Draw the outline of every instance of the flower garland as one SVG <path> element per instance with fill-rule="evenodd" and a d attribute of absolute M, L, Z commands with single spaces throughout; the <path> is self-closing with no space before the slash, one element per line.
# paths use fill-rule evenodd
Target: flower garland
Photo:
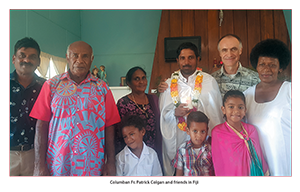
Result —
<path fill-rule="evenodd" d="M 197 68 L 196 77 L 195 82 L 194 89 L 192 92 L 192 107 L 191 111 L 196 111 L 197 109 L 199 98 L 202 88 L 203 76 L 201 72 L 203 70 L 199 68 Z M 171 75 L 171 82 L 170 87 L 171 91 L 171 95 L 174 105 L 177 107 L 181 104 L 179 95 L 178 90 L 178 83 L 179 75 L 179 71 L 180 70 L 176 71 Z M 183 131 L 186 131 L 187 124 L 186 123 L 184 117 L 178 117 L 178 128 Z"/>

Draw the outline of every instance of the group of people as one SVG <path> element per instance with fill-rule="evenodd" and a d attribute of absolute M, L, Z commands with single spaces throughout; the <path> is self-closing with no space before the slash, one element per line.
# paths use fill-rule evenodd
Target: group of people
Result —
<path fill-rule="evenodd" d="M 36 76 L 34 72 L 40 61 L 39 57 L 40 49 L 36 41 L 31 38 L 23 38 L 16 43 L 13 60 L 16 70 L 11 74 L 10 93 L 11 118 L 10 133 L 10 175 L 51 175 L 55 176 L 80 175 L 156 176 L 203 176 L 262 176 L 266 175 L 279 176 L 291 176 L 291 83 L 279 80 L 278 76 L 290 63 L 290 51 L 284 43 L 275 39 L 264 40 L 254 47 L 250 55 L 250 63 L 258 72 L 242 67 L 239 61 L 242 50 L 242 42 L 236 35 L 228 34 L 220 39 L 217 46 L 224 65 L 211 75 L 199 70 L 199 52 L 195 45 L 188 42 L 181 44 L 177 50 L 177 62 L 179 67 L 166 82 L 161 82 L 158 88 L 160 96 L 145 93 L 147 85 L 146 72 L 140 67 L 133 67 L 126 73 L 126 82 L 133 92 L 115 102 L 111 91 L 106 83 L 90 73 L 90 68 L 94 58 L 92 47 L 83 41 L 74 42 L 68 46 L 66 56 L 69 67 L 68 71 L 47 81 Z"/>

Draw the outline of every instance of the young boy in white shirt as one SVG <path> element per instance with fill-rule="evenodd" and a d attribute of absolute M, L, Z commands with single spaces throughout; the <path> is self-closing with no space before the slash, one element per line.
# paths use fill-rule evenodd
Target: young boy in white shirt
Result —
<path fill-rule="evenodd" d="M 160 164 L 158 158 L 157 153 L 151 148 L 145 145 L 143 141 L 143 137 L 146 131 L 144 127 L 144 122 L 139 116 L 130 116 L 122 119 L 122 134 L 126 145 L 123 150 L 119 152 L 116 156 L 116 175 L 119 176 L 162 176 L 162 172 Z"/>

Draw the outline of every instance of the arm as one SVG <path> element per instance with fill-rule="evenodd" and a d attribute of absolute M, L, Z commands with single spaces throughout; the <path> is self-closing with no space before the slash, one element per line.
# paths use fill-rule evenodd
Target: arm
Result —
<path fill-rule="evenodd" d="M 116 161 L 115 160 L 116 170 L 116 176 L 123 176 L 122 174 L 123 172 L 123 168 L 122 170 L 123 165 L 123 161 L 121 161 L 122 157 L 123 157 L 121 153 L 122 152 L 118 153 L 115 157 Z"/>
<path fill-rule="evenodd" d="M 182 148 L 179 147 L 177 150 L 175 158 L 172 160 L 172 164 L 176 170 L 175 173 L 177 174 L 174 176 L 184 176 L 184 172 L 183 168 L 184 170 L 183 154 L 181 153 Z"/>
<path fill-rule="evenodd" d="M 167 80 L 165 79 L 166 80 L 162 82 L 160 82 L 160 84 L 158 86 L 158 91 L 159 93 L 163 93 L 168 87 L 168 84 L 165 82 Z"/>
<path fill-rule="evenodd" d="M 164 175 L 162 173 L 162 171 L 159 160 L 158 159 L 157 153 L 154 151 L 152 152 L 154 152 L 153 157 L 154 155 L 153 160 L 153 165 L 152 172 L 151 176 L 160 176 Z"/>
<path fill-rule="evenodd" d="M 46 162 L 46 157 L 48 138 L 48 134 L 49 122 L 40 120 L 37 120 L 35 137 L 34 144 L 35 153 L 34 172 L 33 176 L 49 176 L 50 174 Z"/>
<path fill-rule="evenodd" d="M 211 130 L 217 125 L 224 122 L 223 115 L 221 108 L 222 104 L 222 100 L 221 93 L 220 93 L 218 85 L 215 79 L 205 74 L 204 79 L 204 80 L 202 84 L 203 88 L 201 94 L 202 95 L 199 100 L 200 105 L 198 105 L 198 110 L 196 111 L 201 111 L 205 113 L 208 117 L 209 119 L 209 123 L 208 125 L 209 129 L 208 133 L 209 137 L 211 134 Z"/>
<path fill-rule="evenodd" d="M 115 155 L 114 138 L 114 126 L 110 126 L 106 128 L 105 133 L 105 152 L 106 162 L 104 166 L 103 175 L 106 176 L 115 176 L 116 174 L 115 159 Z"/>
<path fill-rule="evenodd" d="M 184 174 L 183 169 L 177 169 L 176 167 L 176 176 L 184 176 Z"/>

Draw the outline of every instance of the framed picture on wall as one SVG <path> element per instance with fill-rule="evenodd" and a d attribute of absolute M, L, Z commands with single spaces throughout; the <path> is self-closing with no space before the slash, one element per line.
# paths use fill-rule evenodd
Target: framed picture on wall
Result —
<path fill-rule="evenodd" d="M 122 86 L 126 86 L 126 77 L 121 77 L 121 81 L 120 85 Z"/>

